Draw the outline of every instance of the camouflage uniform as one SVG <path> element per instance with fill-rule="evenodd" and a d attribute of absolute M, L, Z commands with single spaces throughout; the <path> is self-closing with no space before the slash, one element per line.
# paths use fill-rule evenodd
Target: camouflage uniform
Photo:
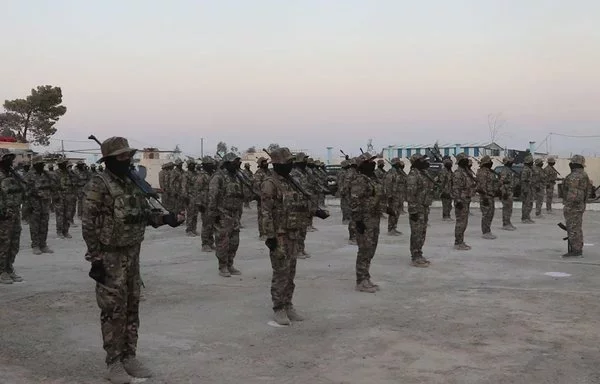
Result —
<path fill-rule="evenodd" d="M 250 208 L 249 204 L 254 198 L 254 191 L 249 188 L 246 186 L 244 186 L 244 207 L 246 208 Z M 254 185 L 253 178 L 254 180 L 254 175 L 251 170 L 250 168 L 250 164 L 246 163 L 241 171 L 246 177 L 246 179 L 251 183 L 249 184 Z"/>
<path fill-rule="evenodd" d="M 198 235 L 197 230 L 197 223 L 199 206 L 201 202 L 200 189 L 201 185 L 200 181 L 201 177 L 200 173 L 195 168 L 195 160 L 190 160 L 187 162 L 188 166 L 188 170 L 184 173 L 183 180 L 183 194 L 186 205 L 186 234 L 194 236 Z"/>
<path fill-rule="evenodd" d="M 377 248 L 380 229 L 380 221 L 383 202 L 383 189 L 381 184 L 375 176 L 370 177 L 362 173 L 358 173 L 354 179 L 350 189 L 350 204 L 352 219 L 355 223 L 357 230 L 357 237 L 358 249 L 356 263 L 356 274 L 357 290 L 361 291 L 372 292 L 379 287 L 371 282 L 371 277 L 369 272 L 371 263 Z M 359 169 L 365 163 L 372 162 L 375 157 L 365 152 L 358 158 L 357 165 Z"/>
<path fill-rule="evenodd" d="M 183 178 L 184 176 L 182 168 L 183 161 L 180 159 L 175 159 L 175 167 L 169 174 L 169 185 L 170 193 L 172 200 L 171 205 L 173 212 L 181 212 L 185 211 L 186 205 L 184 200 L 183 189 Z"/>
<path fill-rule="evenodd" d="M 8 162 L 14 160 L 15 155 L 4 149 L 1 160 L 3 164 L 0 168 L 0 283 L 9 284 L 13 282 L 23 281 L 21 277 L 17 275 L 13 265 L 20 246 L 21 226 L 21 205 L 25 190 L 24 186 L 21 181 L 14 177 L 9 170 L 10 168 Z"/>
<path fill-rule="evenodd" d="M 71 237 L 69 233 L 70 221 L 69 213 L 73 210 L 73 206 L 76 202 L 77 194 L 78 192 L 76 183 L 71 174 L 66 168 L 60 169 L 55 173 L 57 184 L 55 204 L 56 226 L 57 234 L 60 238 Z M 62 160 L 58 165 L 66 164 L 67 160 Z"/>
<path fill-rule="evenodd" d="M 423 256 L 422 250 L 426 237 L 430 207 L 433 201 L 433 194 L 434 182 L 428 175 L 425 170 L 421 170 L 417 169 L 418 164 L 424 160 L 423 156 L 416 154 L 411 156 L 410 160 L 411 164 L 411 169 L 407 177 L 407 184 L 406 195 L 411 233 L 410 240 L 410 249 L 413 266 L 426 267 L 430 264 Z"/>
<path fill-rule="evenodd" d="M 343 199 L 347 199 L 349 212 L 348 233 L 349 231 L 349 242 L 352 244 L 356 244 L 356 231 L 355 222 L 352 218 L 350 204 L 349 205 L 350 197 L 350 190 L 355 178 L 356 178 L 358 173 L 356 169 L 356 159 L 354 158 L 349 160 L 349 164 L 350 166 L 345 176 L 344 181 L 344 185 L 342 186 L 341 197 Z"/>
<path fill-rule="evenodd" d="M 397 231 L 397 225 L 399 214 L 403 184 L 401 184 L 400 177 L 400 172 L 399 168 L 400 160 L 398 157 L 391 160 L 392 167 L 386 174 L 383 180 L 384 189 L 383 194 L 387 202 L 388 220 L 388 234 L 393 235 L 401 234 L 401 232 Z"/>
<path fill-rule="evenodd" d="M 493 220 L 495 211 L 495 198 L 498 193 L 498 184 L 496 174 L 490 168 L 483 166 L 487 164 L 491 165 L 492 161 L 490 157 L 486 155 L 481 159 L 480 164 L 481 165 L 477 172 L 476 178 L 477 182 L 477 191 L 480 197 L 480 207 L 482 214 L 481 225 L 483 237 L 487 239 L 494 239 L 495 237 L 491 232 L 491 224 Z"/>
<path fill-rule="evenodd" d="M 48 253 L 54 253 L 47 247 L 47 238 L 49 219 L 49 212 L 52 195 L 53 182 L 47 171 L 43 170 L 39 172 L 34 169 L 27 174 L 27 193 L 31 206 L 30 227 L 31 245 L 35 254 Z M 38 164 L 44 165 L 44 161 L 41 156 L 37 156 L 33 161 L 34 168 Z"/>
<path fill-rule="evenodd" d="M 476 184 L 473 176 L 468 168 L 460 166 L 460 161 L 468 157 L 463 153 L 459 153 L 456 158 L 457 163 L 459 163 L 459 167 L 454 171 L 452 181 L 452 196 L 454 200 L 456 224 L 455 227 L 455 249 L 466 250 L 471 249 L 464 241 L 464 234 L 468 225 L 468 219 L 470 211 L 470 207 L 471 199 L 475 191 Z"/>
<path fill-rule="evenodd" d="M 74 218 L 76 214 L 77 206 L 78 193 L 76 193 L 72 202 L 72 204 L 69 204 L 69 220 L 71 224 L 71 227 L 75 227 L 77 226 L 74 222 Z M 72 178 L 77 185 L 78 176 L 72 168 L 72 164 L 68 164 L 67 169 Z"/>
<path fill-rule="evenodd" d="M 536 159 L 533 167 L 534 183 L 536 214 L 538 217 L 542 215 L 542 208 L 544 200 L 546 182 L 545 177 L 545 173 L 543 169 L 543 159 Z"/>
<path fill-rule="evenodd" d="M 210 181 L 209 188 L 209 192 L 208 213 L 214 223 L 216 248 L 216 254 L 219 264 L 220 276 L 228 277 L 233 273 L 239 274 L 239 271 L 233 267 L 234 259 L 239 246 L 239 242 L 240 220 L 243 208 L 243 184 L 238 178 L 237 174 L 233 174 L 224 168 L 227 164 L 235 161 L 239 161 L 239 157 L 232 153 L 228 153 L 223 157 L 224 167 L 216 172 Z"/>
<path fill-rule="evenodd" d="M 336 179 L 337 186 L 337 190 L 336 194 L 340 199 L 340 206 L 342 214 L 342 223 L 346 225 L 349 221 L 349 217 L 350 215 L 349 210 L 348 199 L 342 196 L 342 186 L 344 185 L 346 176 L 347 176 L 349 165 L 347 160 L 343 160 L 341 164 L 341 168 L 337 175 L 337 181 Z"/>
<path fill-rule="evenodd" d="M 381 159 L 377 161 L 377 167 L 374 172 L 377 181 L 381 183 L 383 183 L 386 173 L 385 169 L 385 164 L 384 160 Z"/>
<path fill-rule="evenodd" d="M 311 256 L 306 252 L 305 245 L 305 240 L 307 235 L 307 231 L 312 219 L 312 215 L 311 213 L 315 208 L 313 204 L 313 200 L 302 194 L 299 197 L 307 207 L 306 211 L 305 220 L 299 230 L 299 234 L 297 240 L 297 245 L 294 249 L 297 253 L 296 257 L 303 259 Z M 313 191 L 310 181 L 310 176 L 306 165 L 301 169 L 301 165 L 307 163 L 308 156 L 305 153 L 301 152 L 295 155 L 294 160 L 295 165 L 290 174 L 290 177 L 295 180 L 297 184 L 301 185 L 303 189 L 309 193 Z"/>
<path fill-rule="evenodd" d="M 523 168 L 520 178 L 521 193 L 522 207 L 522 222 L 529 224 L 534 222 L 531 218 L 531 212 L 533 208 L 533 203 L 535 196 L 535 180 L 533 172 L 533 159 L 529 154 L 525 159 L 525 165 Z"/>
<path fill-rule="evenodd" d="M 443 159 L 444 166 L 439 176 L 441 185 L 442 218 L 445 222 L 451 220 L 452 200 L 452 170 L 446 167 L 446 164 L 452 165 L 452 160 L 448 158 Z"/>
<path fill-rule="evenodd" d="M 267 165 L 267 159 L 261 156 L 257 161 L 258 165 L 258 169 L 254 175 L 253 183 L 255 191 L 262 191 L 262 184 L 265 179 L 270 176 L 271 172 L 268 168 L 263 168 L 264 165 Z M 261 199 L 257 199 L 257 215 L 259 236 L 261 240 L 266 240 L 265 235 L 263 227 L 262 218 Z"/>
<path fill-rule="evenodd" d="M 27 191 L 23 197 L 22 206 L 21 210 L 22 222 L 27 224 L 29 223 L 29 219 L 31 215 L 31 205 L 28 196 Z M 29 164 L 27 164 L 23 166 L 22 177 L 26 180 L 27 176 L 31 170 Z"/>
<path fill-rule="evenodd" d="M 172 200 L 170 194 L 170 189 L 168 184 L 169 182 L 170 173 L 173 169 L 173 165 L 172 161 L 162 165 L 162 168 L 159 172 L 158 178 L 159 182 L 159 186 L 161 190 L 161 201 L 164 206 L 169 209 L 172 209 Z"/>
<path fill-rule="evenodd" d="M 571 160 L 571 164 L 576 164 L 581 167 L 572 169 L 571 173 L 565 178 L 563 185 L 563 202 L 564 206 L 563 213 L 565 218 L 568 235 L 568 240 L 570 244 L 570 252 L 564 255 L 565 257 L 574 256 L 581 256 L 584 244 L 583 240 L 582 221 L 589 193 L 591 182 L 586 172 L 584 171 L 585 161 L 584 157 L 580 155 L 574 155 Z"/>
<path fill-rule="evenodd" d="M 217 166 L 215 161 L 212 157 L 206 156 L 202 159 L 203 169 L 200 173 L 200 176 L 198 180 L 199 185 L 200 199 L 199 209 L 201 214 L 202 226 L 201 234 L 202 250 L 205 252 L 209 252 L 215 249 L 214 228 L 214 223 L 208 212 L 209 196 L 209 185 L 214 173 L 210 173 L 205 169 L 211 166 Z M 212 168 L 210 172 L 215 172 Z"/>
<path fill-rule="evenodd" d="M 314 212 L 319 206 L 320 185 L 320 181 L 315 168 L 315 164 L 314 159 L 309 157 L 307 161 L 307 171 L 306 173 L 308 182 L 306 190 L 311 194 L 309 209 Z M 309 219 L 309 224 L 307 230 L 309 232 L 313 232 L 318 230 L 313 226 L 313 215 Z"/>
<path fill-rule="evenodd" d="M 546 206 L 546 210 L 548 213 L 552 212 L 552 205 L 555 186 L 556 182 L 558 178 L 558 171 L 555 170 L 554 166 L 555 162 L 554 158 L 550 157 L 547 161 L 547 165 L 544 169 L 545 184 Z"/>
<path fill-rule="evenodd" d="M 74 169 L 74 173 L 76 177 L 75 181 L 77 189 L 77 193 L 76 208 L 77 215 L 81 220 L 82 214 L 82 206 L 83 202 L 84 190 L 85 186 L 89 180 L 90 176 L 85 167 L 85 163 L 79 161 L 75 170 Z"/>
<path fill-rule="evenodd" d="M 513 199 L 514 177 L 515 172 L 511 170 L 508 165 L 512 166 L 514 160 L 509 157 L 504 157 L 503 162 L 504 166 L 501 171 L 499 176 L 500 190 L 502 194 L 502 213 L 503 229 L 511 231 L 517 229 L 512 224 L 511 220 L 513 208 Z"/>
<path fill-rule="evenodd" d="M 52 188 L 52 192 L 53 190 L 50 206 L 50 212 L 54 214 L 55 210 L 56 200 L 58 187 L 59 187 L 57 175 L 55 170 L 53 164 L 48 165 L 48 173 L 52 181 L 53 186 Z"/>
<path fill-rule="evenodd" d="M 405 173 L 404 168 L 404 163 L 401 159 L 400 162 L 400 166 L 398 176 L 399 176 L 400 190 L 400 194 L 399 211 L 400 215 L 402 215 L 406 213 L 404 207 L 404 202 L 407 201 L 406 195 L 407 193 L 407 179 L 408 175 Z"/>

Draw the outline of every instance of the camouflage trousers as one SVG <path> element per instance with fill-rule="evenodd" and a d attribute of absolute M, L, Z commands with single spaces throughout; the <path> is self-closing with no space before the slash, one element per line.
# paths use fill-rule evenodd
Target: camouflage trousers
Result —
<path fill-rule="evenodd" d="M 262 220 L 263 217 L 262 212 L 260 199 L 258 200 L 257 201 L 257 215 L 258 227 L 259 235 L 260 237 L 264 236 L 264 232 Z"/>
<path fill-rule="evenodd" d="M 405 194 L 401 192 L 400 197 L 399 207 L 399 211 L 401 214 L 405 213 L 404 204 L 404 203 L 406 200 Z"/>
<path fill-rule="evenodd" d="M 398 200 L 399 201 L 394 201 L 390 204 L 389 208 L 390 208 L 394 211 L 394 215 L 388 215 L 388 232 L 395 230 L 396 230 L 400 212 L 400 203 L 402 203 Z"/>
<path fill-rule="evenodd" d="M 31 214 L 31 206 L 29 198 L 25 198 L 22 203 L 21 213 L 23 221 L 28 222 Z"/>
<path fill-rule="evenodd" d="M 531 218 L 531 212 L 533 208 L 533 204 L 534 194 L 528 191 L 529 192 L 523 192 L 521 193 L 522 205 L 522 220 L 530 220 Z"/>
<path fill-rule="evenodd" d="M 211 219 L 207 212 L 203 212 L 205 213 L 201 213 L 202 226 L 201 233 L 201 238 L 202 246 L 211 246 L 211 247 L 215 244 L 214 233 L 214 224 Z"/>
<path fill-rule="evenodd" d="M 430 208 L 428 207 L 422 207 L 422 211 L 415 213 L 409 213 L 409 221 L 411 233 L 410 238 L 410 246 L 411 258 L 414 260 L 418 258 L 423 256 L 422 249 L 424 245 L 426 237 L 428 223 L 428 219 Z"/>
<path fill-rule="evenodd" d="M 482 214 L 481 224 L 482 234 L 491 233 L 491 225 L 494 217 L 495 211 L 495 201 L 493 197 L 487 197 L 487 200 L 483 200 L 486 198 L 482 198 L 480 201 L 480 206 Z"/>
<path fill-rule="evenodd" d="M 50 199 L 32 199 L 31 202 L 30 229 L 31 244 L 32 248 L 42 248 L 47 246 L 47 237 L 49 221 L 49 213 Z"/>
<path fill-rule="evenodd" d="M 191 203 L 187 205 L 186 212 L 186 232 L 189 233 L 196 233 L 197 231 L 197 225 L 199 209 L 198 205 L 195 203 Z"/>
<path fill-rule="evenodd" d="M 78 199 L 77 196 L 74 196 L 68 205 L 69 209 L 68 217 L 70 222 L 73 223 L 77 208 L 78 203 Z"/>
<path fill-rule="evenodd" d="M 503 199 L 502 202 L 502 214 L 503 226 L 508 226 L 512 224 L 511 221 L 512 214 L 513 210 L 513 198 L 512 194 L 509 194 L 507 199 Z"/>
<path fill-rule="evenodd" d="M 548 185 L 547 185 L 545 190 L 546 204 L 546 208 L 547 212 L 551 212 L 552 210 L 553 197 L 554 193 L 555 184 L 550 184 Z"/>
<path fill-rule="evenodd" d="M 272 273 L 271 295 L 274 311 L 292 306 L 292 300 L 295 287 L 294 280 L 296 272 L 296 268 L 297 260 L 296 258 L 297 250 L 296 251 L 298 232 L 287 232 L 289 233 L 277 235 L 277 246 L 275 250 L 269 252 L 273 274 Z"/>
<path fill-rule="evenodd" d="M 66 197 L 67 198 L 57 198 L 54 200 L 55 206 L 56 226 L 57 234 L 65 236 L 69 233 L 70 223 L 70 219 L 69 215 L 72 209 L 70 205 L 74 199 Z"/>
<path fill-rule="evenodd" d="M 168 210 L 172 211 L 172 199 L 170 194 L 166 192 L 163 192 L 161 195 L 161 202 Z"/>
<path fill-rule="evenodd" d="M 445 218 L 451 218 L 452 203 L 452 199 L 450 198 L 443 198 L 441 199 L 442 205 L 442 217 Z"/>
<path fill-rule="evenodd" d="M 81 219 L 83 211 L 84 195 L 85 194 L 81 193 L 77 196 L 77 200 L 76 205 L 77 205 L 76 209 L 76 213 L 78 218 Z"/>
<path fill-rule="evenodd" d="M 350 220 L 351 211 L 348 199 L 344 197 L 341 197 L 340 201 L 342 214 L 342 221 L 346 221 Z"/>
<path fill-rule="evenodd" d="M 455 227 L 455 245 L 462 244 L 464 243 L 464 234 L 467 228 L 468 224 L 468 220 L 470 212 L 470 202 L 462 202 L 463 207 L 459 209 L 456 205 L 457 203 L 455 200 L 455 218 L 456 222 Z"/>
<path fill-rule="evenodd" d="M 325 196 L 322 192 L 320 195 L 319 193 L 319 200 L 318 198 L 319 203 L 321 206 L 325 206 Z"/>
<path fill-rule="evenodd" d="M 568 234 L 568 239 L 570 243 L 571 247 L 571 252 L 576 253 L 582 252 L 584 243 L 582 227 L 582 222 L 583 218 L 584 208 L 578 209 L 573 208 L 569 207 L 563 207 L 563 213 L 566 223 L 567 230 Z"/>
<path fill-rule="evenodd" d="M 96 283 L 96 299 L 101 312 L 100 318 L 104 350 L 106 351 L 106 363 L 110 364 L 136 354 L 138 336 L 139 320 L 140 280 L 139 262 L 140 244 L 131 246 L 115 248 L 109 251 L 102 251 L 103 263 L 106 275 L 104 284 Z"/>
<path fill-rule="evenodd" d="M 179 213 L 180 212 L 185 212 L 186 206 L 183 196 L 178 195 L 174 195 L 172 204 L 173 208 L 173 212 Z"/>
<path fill-rule="evenodd" d="M 307 234 L 307 226 L 303 226 L 298 232 L 297 239 L 297 245 L 295 249 L 296 254 L 301 253 L 306 251 L 305 246 L 305 242 Z"/>
<path fill-rule="evenodd" d="M 16 256 L 18 253 L 20 245 L 21 227 L 21 213 L 17 211 L 17 213 L 5 219 L 0 219 L 0 273 L 5 272 L 10 273 L 14 271 L 13 266 Z"/>
<path fill-rule="evenodd" d="M 364 222 L 366 228 L 363 234 L 356 232 L 358 248 L 356 263 L 356 278 L 357 284 L 370 279 L 370 273 L 369 273 L 371 262 L 375 254 L 377 248 L 380 229 L 380 215 L 368 217 Z"/>
<path fill-rule="evenodd" d="M 542 208 L 544 203 L 545 193 L 545 188 L 539 187 L 539 188 L 535 193 L 535 199 L 536 205 L 535 203 L 536 209 L 536 216 L 540 216 L 542 213 Z"/>
<path fill-rule="evenodd" d="M 239 246 L 239 238 L 240 226 L 239 215 L 233 215 L 235 216 L 220 217 L 220 221 L 214 225 L 215 231 L 215 238 L 216 254 L 219 264 L 219 268 L 229 267 L 233 266 L 235 256 Z"/>

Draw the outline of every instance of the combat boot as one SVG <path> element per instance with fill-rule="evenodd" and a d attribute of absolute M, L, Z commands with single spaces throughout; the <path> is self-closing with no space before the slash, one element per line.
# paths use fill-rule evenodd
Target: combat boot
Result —
<path fill-rule="evenodd" d="M 231 273 L 228 269 L 227 267 L 223 267 L 219 269 L 219 275 L 223 277 L 231 277 Z"/>
<path fill-rule="evenodd" d="M 58 240 L 59 239 L 65 239 L 65 236 L 63 234 L 59 233 L 57 235 Z"/>
<path fill-rule="evenodd" d="M 12 284 L 13 282 L 13 280 L 7 272 L 2 272 L 0 275 L 0 283 L 3 284 Z"/>
<path fill-rule="evenodd" d="M 70 225 L 70 227 L 75 228 L 76 228 L 79 226 L 73 222 L 71 222 Z"/>
<path fill-rule="evenodd" d="M 43 253 L 52 254 L 55 252 L 47 246 L 45 246 L 41 248 L 41 252 Z"/>
<path fill-rule="evenodd" d="M 535 224 L 535 221 L 534 221 L 530 219 L 523 219 L 522 222 L 524 224 Z"/>
<path fill-rule="evenodd" d="M 454 249 L 457 250 L 466 251 L 471 250 L 471 247 L 468 245 L 464 243 L 460 243 L 462 244 L 456 244 L 454 245 Z"/>
<path fill-rule="evenodd" d="M 208 245 L 203 245 L 201 249 L 202 252 L 213 252 L 213 249 Z"/>
<path fill-rule="evenodd" d="M 583 257 L 583 256 L 581 251 L 577 252 L 571 251 L 572 252 L 568 252 L 562 255 L 563 258 L 579 258 Z"/>
<path fill-rule="evenodd" d="M 305 320 L 305 318 L 299 314 L 298 313 L 293 306 L 289 306 L 285 311 L 289 320 L 293 322 L 300 322 Z"/>
<path fill-rule="evenodd" d="M 65 235 L 64 233 L 64 238 L 67 239 L 71 239 L 72 237 L 72 235 L 68 233 L 66 233 Z"/>
<path fill-rule="evenodd" d="M 14 272 L 9 273 L 9 277 L 11 278 L 13 282 L 22 282 L 23 280 L 23 278 L 19 275 L 17 274 L 15 270 L 12 271 Z"/>
<path fill-rule="evenodd" d="M 411 261 L 411 265 L 415 267 L 426 268 L 430 266 L 430 262 L 426 259 L 422 257 L 417 257 Z"/>
<path fill-rule="evenodd" d="M 379 285 L 374 283 L 369 279 L 368 278 L 367 282 L 370 286 L 374 288 L 378 291 L 380 290 L 380 286 Z"/>
<path fill-rule="evenodd" d="M 495 235 L 490 232 L 483 234 L 482 237 L 484 239 L 492 240 L 498 238 Z"/>
<path fill-rule="evenodd" d="M 394 229 L 389 231 L 388 232 L 388 236 L 397 236 L 401 235 L 401 233 Z"/>
<path fill-rule="evenodd" d="M 442 221 L 447 222 L 453 222 L 454 220 L 450 217 L 444 217 L 442 220 Z"/>
<path fill-rule="evenodd" d="M 502 227 L 503 230 L 510 231 L 514 231 L 516 228 L 510 224 L 507 224 Z"/>
<path fill-rule="evenodd" d="M 230 266 L 229 265 L 228 270 L 231 275 L 240 275 L 242 274 L 240 270 L 236 269 L 234 266 Z"/>
<path fill-rule="evenodd" d="M 147 378 L 152 377 L 152 372 L 146 367 L 138 360 L 134 357 L 128 357 L 123 360 L 123 366 L 126 372 L 131 376 L 137 378 Z"/>
<path fill-rule="evenodd" d="M 376 293 L 377 291 L 377 289 L 369 284 L 368 281 L 369 280 L 365 280 L 358 284 L 357 283 L 355 290 L 361 292 L 372 293 Z"/>
<path fill-rule="evenodd" d="M 287 313 L 284 309 L 280 309 L 275 311 L 274 316 L 274 320 L 277 324 L 282 325 L 290 325 L 291 323 Z"/>
<path fill-rule="evenodd" d="M 131 377 L 127 373 L 124 367 L 122 362 L 118 361 L 113 363 L 108 366 L 107 371 L 105 378 L 112 383 L 117 384 L 127 384 L 131 383 Z"/>
<path fill-rule="evenodd" d="M 32 248 L 32 253 L 35 255 L 41 255 L 43 253 L 41 249 L 36 247 L 37 248 Z"/>
<path fill-rule="evenodd" d="M 303 249 L 300 253 L 305 257 L 303 258 L 309 259 L 307 258 L 311 258 L 311 255 L 304 250 Z"/>

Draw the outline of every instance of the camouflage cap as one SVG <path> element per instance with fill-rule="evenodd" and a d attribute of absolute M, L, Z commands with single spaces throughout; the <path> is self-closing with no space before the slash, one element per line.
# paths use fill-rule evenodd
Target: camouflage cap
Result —
<path fill-rule="evenodd" d="M 81 160 L 78 160 L 76 164 L 79 165 L 85 165 L 85 162 Z"/>
<path fill-rule="evenodd" d="M 177 158 L 174 162 L 174 165 L 178 166 L 179 165 L 183 164 L 183 161 L 181 159 Z"/>
<path fill-rule="evenodd" d="M 126 153 L 130 153 L 132 155 L 138 150 L 130 147 L 127 139 L 122 137 L 112 137 L 107 139 L 101 144 L 101 148 L 102 158 L 97 162 L 99 163 L 103 162 L 107 157 L 116 156 Z"/>
<path fill-rule="evenodd" d="M 550 164 L 555 164 L 555 162 L 556 162 L 554 157 L 548 157 L 547 159 L 547 163 Z"/>
<path fill-rule="evenodd" d="M 392 158 L 390 162 L 392 166 L 395 165 L 403 164 L 402 163 L 402 161 L 397 157 L 393 158 Z"/>
<path fill-rule="evenodd" d="M 535 160 L 535 164 L 538 165 L 543 165 L 543 161 L 544 163 L 543 159 L 539 158 L 538 158 L 536 159 Z"/>
<path fill-rule="evenodd" d="M 524 159 L 524 163 L 527 164 L 532 164 L 533 162 L 533 157 L 531 155 L 527 155 Z"/>
<path fill-rule="evenodd" d="M 295 158 L 287 147 L 281 147 L 276 149 L 271 152 L 271 163 L 276 164 L 285 164 L 293 162 Z"/>
<path fill-rule="evenodd" d="M 409 159 L 410 163 L 413 164 L 417 162 L 418 161 L 422 160 L 425 156 L 420 154 L 413 154 Z"/>
<path fill-rule="evenodd" d="M 195 159 L 191 158 L 190 158 L 185 162 L 189 165 L 190 164 L 196 164 L 196 163 Z"/>
<path fill-rule="evenodd" d="M 244 165 L 244 167 L 249 169 L 251 167 L 250 163 L 246 162 Z"/>
<path fill-rule="evenodd" d="M 224 163 L 227 162 L 233 162 L 233 161 L 241 159 L 239 156 L 232 152 L 230 152 L 221 158 Z"/>
<path fill-rule="evenodd" d="M 366 162 L 372 161 L 377 158 L 375 157 L 377 156 L 372 155 L 367 152 L 366 152 L 362 154 L 357 158 L 357 165 L 359 166 Z"/>
<path fill-rule="evenodd" d="M 482 157 L 480 161 L 480 164 L 492 164 L 493 162 L 490 156 L 486 155 Z"/>
<path fill-rule="evenodd" d="M 357 160 L 359 159 L 355 157 L 353 158 L 348 159 L 348 164 L 349 166 L 356 165 L 357 165 Z"/>
<path fill-rule="evenodd" d="M 456 155 L 456 161 L 457 163 L 461 161 L 462 160 L 468 159 L 468 156 L 463 152 L 462 152 Z"/>
<path fill-rule="evenodd" d="M 259 164 L 259 165 L 264 162 L 268 162 L 268 159 L 264 157 L 259 157 L 257 160 L 257 164 Z"/>
<path fill-rule="evenodd" d="M 510 157 L 504 157 L 502 161 L 503 164 L 511 163 L 514 162 L 514 158 Z"/>
<path fill-rule="evenodd" d="M 453 162 L 452 158 L 449 156 L 444 156 L 442 162 L 445 164 L 452 164 Z"/>
<path fill-rule="evenodd" d="M 204 156 L 202 159 L 202 164 L 216 164 L 216 160 L 212 157 L 208 156 Z"/>
<path fill-rule="evenodd" d="M 307 162 L 309 164 L 314 165 L 315 163 L 314 159 L 310 157 L 308 157 Z"/>
<path fill-rule="evenodd" d="M 307 161 L 309 157 L 303 152 L 298 152 L 294 157 L 294 162 L 300 163 L 303 162 Z"/>
<path fill-rule="evenodd" d="M 37 156 L 33 157 L 32 162 L 33 165 L 37 164 L 42 163 L 42 164 L 46 162 L 43 157 L 44 156 Z"/>
<path fill-rule="evenodd" d="M 377 165 L 385 165 L 385 161 L 383 159 L 379 159 L 377 162 Z"/>
<path fill-rule="evenodd" d="M 347 167 L 349 165 L 347 160 L 344 160 L 340 163 L 341 167 Z"/>
<path fill-rule="evenodd" d="M 581 155 L 573 155 L 570 161 L 573 164 L 578 164 L 584 166 L 585 166 L 585 158 Z"/>
<path fill-rule="evenodd" d="M 9 150 L 5 148 L 0 148 L 0 153 L 1 157 L 4 161 L 5 158 L 11 158 L 13 159 L 17 156 Z"/>

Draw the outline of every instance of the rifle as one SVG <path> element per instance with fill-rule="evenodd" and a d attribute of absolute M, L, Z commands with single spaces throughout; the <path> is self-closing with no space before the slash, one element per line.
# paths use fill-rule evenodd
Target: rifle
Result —
<path fill-rule="evenodd" d="M 254 187 L 251 182 L 247 179 L 246 175 L 239 169 L 237 169 L 236 172 L 236 178 L 254 194 L 254 199 L 258 199 L 260 198 L 260 194 L 255 191 Z M 223 157 L 221 154 L 217 152 L 216 154 L 221 160 Z"/>
<path fill-rule="evenodd" d="M 346 160 L 349 160 L 349 156 L 348 155 L 344 153 L 344 151 L 340 149 L 340 151 L 344 156 Z"/>
<path fill-rule="evenodd" d="M 171 213 L 160 201 L 157 193 L 148 182 L 141 178 L 137 172 L 133 170 L 129 169 L 126 175 L 136 186 L 143 194 L 149 201 L 151 205 L 154 210 L 160 210 L 166 212 Z M 102 143 L 93 135 L 91 135 L 87 138 L 94 141 L 99 145 Z"/>
<path fill-rule="evenodd" d="M 563 238 L 563 242 L 565 239 L 568 243 L 567 242 L 568 248 L 568 253 L 572 253 L 572 246 L 568 236 Z M 568 233 L 568 231 L 566 225 L 561 222 L 557 224 L 558 227 L 562 229 Z"/>

